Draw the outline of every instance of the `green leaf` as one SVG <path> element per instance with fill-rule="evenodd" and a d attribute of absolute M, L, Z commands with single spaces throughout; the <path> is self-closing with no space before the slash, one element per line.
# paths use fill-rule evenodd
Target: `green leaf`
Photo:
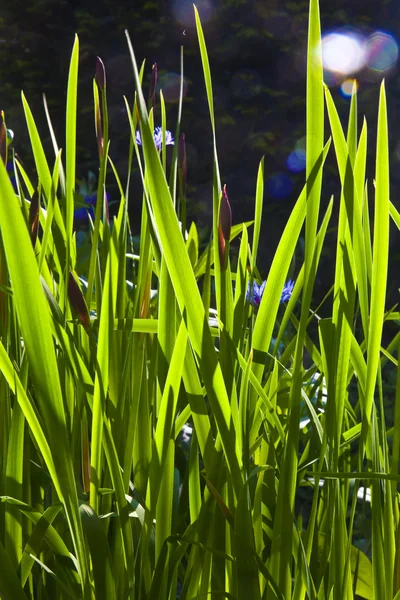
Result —
<path fill-rule="evenodd" d="M 111 560 L 111 556 L 107 538 L 103 525 L 98 517 L 87 504 L 81 504 L 80 508 L 80 512 L 85 533 L 88 541 L 93 568 L 94 580 L 96 599 L 103 600 L 114 600 L 116 597 Z"/>
<path fill-rule="evenodd" d="M 354 546 L 352 544 L 351 549 L 351 570 L 354 583 L 355 593 L 359 596 L 368 600 L 373 600 L 373 588 L 372 565 L 370 561 L 364 553 Z"/>
<path fill-rule="evenodd" d="M 1 162 L 0 167 L 0 224 L 8 267 L 13 289 L 13 297 L 28 359 L 38 407 L 43 421 L 43 428 L 49 444 L 55 468 L 55 484 L 65 507 L 66 512 L 73 526 L 71 531 L 81 571 L 84 596 L 89 595 L 87 559 L 79 516 L 74 474 L 66 423 L 65 410 L 62 396 L 57 363 L 51 330 L 49 312 L 40 281 L 38 267 L 25 222 L 5 168 Z"/>
<path fill-rule="evenodd" d="M 153 139 L 153 133 L 150 128 L 144 99 L 141 91 L 137 67 L 132 47 L 128 38 L 138 95 L 138 107 L 141 123 L 142 145 L 148 176 L 149 191 L 154 219 L 165 259 L 181 313 L 186 322 L 191 343 L 199 360 L 201 371 L 207 391 L 209 400 L 221 437 L 227 462 L 232 476 L 233 484 L 238 489 L 242 479 L 234 431 L 230 428 L 231 412 L 223 376 L 217 357 L 201 298 L 173 206 L 171 197 Z"/>
<path fill-rule="evenodd" d="M 367 355 L 367 367 L 364 412 L 364 418 L 368 423 L 370 420 L 380 354 L 381 340 L 385 306 L 388 264 L 389 236 L 389 173 L 388 134 L 386 100 L 384 81 L 380 90 L 378 121 L 376 160 L 375 215 L 372 271 L 371 294 L 371 303 Z"/>
<path fill-rule="evenodd" d="M 27 600 L 27 598 L 20 583 L 19 579 L 15 570 L 14 570 L 8 555 L 0 541 L 0 596 L 2 600 Z"/>

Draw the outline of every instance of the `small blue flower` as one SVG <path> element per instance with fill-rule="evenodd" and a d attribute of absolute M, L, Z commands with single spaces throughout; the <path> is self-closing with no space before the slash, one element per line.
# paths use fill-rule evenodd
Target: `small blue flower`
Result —
<path fill-rule="evenodd" d="M 162 146 L 162 127 L 156 127 L 154 131 L 154 140 L 157 150 L 160 151 Z M 166 129 L 165 135 L 166 133 L 166 145 L 174 145 L 174 139 L 170 131 Z M 136 141 L 138 145 L 142 145 L 140 130 L 136 130 Z"/>
<path fill-rule="evenodd" d="M 246 300 L 248 300 L 252 306 L 257 307 L 260 305 L 263 293 L 266 285 L 266 280 L 259 285 L 255 282 L 253 282 L 253 287 L 250 292 L 250 281 L 248 284 L 247 292 L 246 296 Z"/>
<path fill-rule="evenodd" d="M 9 173 L 10 180 L 13 186 L 15 192 L 18 193 L 18 190 L 15 175 L 14 169 L 14 165 L 12 161 L 8 161 L 6 165 L 7 172 Z"/>
<path fill-rule="evenodd" d="M 74 210 L 74 220 L 75 228 L 84 227 L 88 227 L 88 214 L 94 221 L 94 211 L 93 207 L 95 206 L 97 198 L 97 194 L 93 194 L 92 196 L 86 195 L 84 198 L 84 202 L 86 206 L 82 206 Z"/>
<path fill-rule="evenodd" d="M 266 284 L 266 281 L 264 281 L 259 285 L 255 282 L 253 282 L 253 287 L 250 291 L 250 282 L 249 282 L 246 295 L 246 300 L 249 301 L 252 306 L 257 307 L 260 305 L 265 288 Z M 287 302 L 290 298 L 293 291 L 294 285 L 294 281 L 289 280 L 284 286 L 281 296 L 280 302 L 282 303 Z"/>
<path fill-rule="evenodd" d="M 97 200 L 97 193 L 85 195 L 83 199 L 84 204 L 74 210 L 74 223 L 75 229 L 82 228 L 87 228 L 89 224 L 89 215 L 94 222 L 95 216 L 95 208 Z M 109 196 L 110 195 L 106 194 L 107 202 L 109 201 Z"/>
<path fill-rule="evenodd" d="M 290 280 L 288 280 L 283 289 L 280 302 L 283 303 L 283 302 L 287 302 L 290 298 L 292 294 L 295 283 L 294 281 Z"/>
<path fill-rule="evenodd" d="M 89 214 L 93 221 L 95 218 L 95 209 L 97 201 L 97 184 L 95 175 L 91 170 L 88 173 L 87 179 L 77 180 L 78 184 L 78 188 L 76 196 L 76 203 L 77 205 L 74 211 L 74 226 L 75 230 L 82 229 L 87 229 L 89 225 Z M 106 193 L 107 206 L 109 202 L 109 195 Z"/>

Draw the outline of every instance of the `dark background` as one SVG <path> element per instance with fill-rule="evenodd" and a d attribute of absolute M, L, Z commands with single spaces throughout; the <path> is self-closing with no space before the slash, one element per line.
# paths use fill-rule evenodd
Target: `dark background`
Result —
<path fill-rule="evenodd" d="M 42 92 L 46 95 L 59 145 L 63 147 L 66 87 L 70 57 L 75 33 L 79 34 L 80 46 L 78 145 L 77 177 L 86 177 L 89 170 L 97 173 L 97 150 L 94 129 L 92 90 L 96 56 L 100 56 L 106 66 L 111 146 L 110 153 L 124 184 L 127 170 L 128 126 L 123 95 L 132 103 L 134 93 L 132 71 L 124 30 L 129 31 L 138 61 L 146 60 L 144 89 L 147 95 L 152 63 L 158 62 L 159 85 L 163 90 L 167 103 L 168 128 L 174 132 L 179 89 L 180 47 L 184 45 L 185 96 L 181 129 L 186 135 L 188 158 L 188 177 L 189 219 L 194 218 L 204 238 L 208 236 L 211 223 L 212 138 L 191 1 L 182 0 L 134 1 L 108 0 L 35 0 L 30 2 L 3 0 L 0 16 L 0 108 L 5 111 L 7 125 L 15 134 L 13 146 L 28 170 L 32 170 L 32 157 L 20 97 L 23 88 L 36 120 L 50 158 L 52 149 L 43 111 Z M 233 223 L 252 219 L 257 169 L 261 158 L 265 156 L 265 199 L 259 266 L 262 276 L 266 277 L 271 258 L 291 210 L 304 183 L 304 171 L 292 172 L 287 165 L 288 157 L 305 135 L 305 83 L 308 1 L 272 0 L 200 0 L 197 4 L 203 23 L 212 72 L 217 126 L 217 139 L 222 183 L 226 183 L 233 211 Z M 359 80 L 359 124 L 365 113 L 369 128 L 368 176 L 372 203 L 373 196 L 375 126 L 380 80 L 386 77 L 391 149 L 392 200 L 396 203 L 399 176 L 400 146 L 399 83 L 397 62 L 391 68 L 378 70 L 364 69 L 355 75 Z M 400 3 L 396 0 L 320 0 L 322 33 L 351 30 L 367 37 L 376 30 L 396 36 L 400 25 Z M 335 242 L 335 213 L 317 283 L 321 298 L 331 284 Z M 334 193 L 337 206 L 340 191 L 334 155 L 332 150 L 323 186 L 323 208 Z M 397 301 L 399 248 L 397 231 L 393 231 L 391 253 L 390 300 Z M 130 210 L 133 231 L 138 233 L 141 198 L 139 177 L 135 171 L 130 198 Z M 346 118 L 350 101 L 339 93 L 340 80 L 327 79 L 342 118 Z M 108 189 L 112 200 L 118 201 L 117 189 L 110 175 Z M 160 125 L 159 110 L 154 121 Z"/>

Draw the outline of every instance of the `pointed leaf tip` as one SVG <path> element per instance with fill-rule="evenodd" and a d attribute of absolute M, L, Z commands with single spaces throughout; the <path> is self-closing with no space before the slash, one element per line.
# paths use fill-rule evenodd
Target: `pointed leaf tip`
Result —
<path fill-rule="evenodd" d="M 226 183 L 223 188 L 221 201 L 220 212 L 220 223 L 222 230 L 223 236 L 225 240 L 229 240 L 231 231 L 232 221 L 232 214 L 230 205 L 226 189 Z"/>
<path fill-rule="evenodd" d="M 96 72 L 95 76 L 96 82 L 100 90 L 103 91 L 106 87 L 106 76 L 104 64 L 100 57 L 97 56 L 96 61 Z"/>

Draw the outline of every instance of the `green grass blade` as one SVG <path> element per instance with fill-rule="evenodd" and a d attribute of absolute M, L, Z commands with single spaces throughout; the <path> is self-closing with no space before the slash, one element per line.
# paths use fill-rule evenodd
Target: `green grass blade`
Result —
<path fill-rule="evenodd" d="M 294 363 L 293 382 L 291 387 L 288 438 L 291 442 L 286 444 L 279 485 L 272 544 L 271 574 L 278 583 L 284 597 L 290 598 L 292 587 L 292 546 L 294 511 L 294 501 L 296 489 L 300 409 L 298 399 L 300 395 L 303 351 L 313 288 L 316 274 L 315 248 L 322 179 L 322 168 L 317 169 L 314 180 L 311 176 L 321 159 L 323 149 L 324 119 L 320 18 L 318 0 L 310 0 L 309 20 L 306 113 L 307 120 L 306 135 L 307 144 L 306 151 L 306 204 L 305 265 L 303 295 L 299 332 L 297 336 Z M 267 595 L 268 600 L 272 597 Z"/>
<path fill-rule="evenodd" d="M 180 310 L 187 322 L 189 337 L 200 362 L 200 367 L 210 402 L 222 440 L 227 461 L 234 485 L 238 490 L 242 477 L 240 471 L 235 435 L 230 425 L 231 411 L 222 373 L 219 365 L 204 309 L 186 248 L 182 237 L 170 194 L 153 140 L 153 135 L 149 126 L 146 108 L 140 85 L 137 67 L 132 47 L 128 38 L 138 96 L 138 107 L 141 123 L 142 143 L 147 169 L 150 196 L 159 238 Z"/>
<path fill-rule="evenodd" d="M 261 228 L 262 214 L 263 203 L 264 187 L 264 156 L 260 163 L 257 178 L 256 192 L 255 215 L 254 228 L 252 249 L 251 256 L 251 270 L 252 274 L 256 265 L 260 232 Z"/>
<path fill-rule="evenodd" d="M 4 165 L 0 163 L 0 223 L 9 272 L 13 287 L 13 297 L 24 341 L 36 394 L 38 407 L 43 419 L 45 434 L 49 441 L 57 475 L 55 479 L 70 523 L 82 579 L 84 598 L 89 596 L 87 559 L 78 509 L 76 490 L 65 417 L 65 413 L 55 352 L 51 331 L 49 313 L 40 281 L 37 263 L 23 216 L 18 201 L 15 196 Z"/>
<path fill-rule="evenodd" d="M 48 202 L 51 197 L 52 193 L 52 179 L 45 155 L 41 140 L 32 114 L 24 94 L 22 94 L 22 101 L 30 138 L 36 169 L 41 187 Z M 59 235 L 53 237 L 55 241 L 60 264 L 64 266 L 65 258 L 66 234 L 65 226 L 58 203 L 56 202 L 54 206 L 54 219 Z"/>
<path fill-rule="evenodd" d="M 4 600 L 28 600 L 22 588 L 17 574 L 13 567 L 8 555 L 1 543 L 0 544 L 0 562 L 1 566 L 0 571 L 0 597 Z"/>
<path fill-rule="evenodd" d="M 201 58 L 202 62 L 205 86 L 210 116 L 213 140 L 213 241 L 214 257 L 216 265 L 219 265 L 218 256 L 218 215 L 221 191 L 221 182 L 219 170 L 216 140 L 216 134 L 214 112 L 212 84 L 210 68 L 206 44 L 200 18 L 196 6 L 194 6 L 195 20 Z M 220 298 L 221 294 L 220 269 L 216 268 L 215 273 L 215 285 L 217 301 L 217 309 L 220 310 Z"/>
<path fill-rule="evenodd" d="M 303 225 L 307 210 L 306 195 L 307 185 L 300 195 L 287 223 L 279 243 L 269 272 L 265 289 L 253 332 L 254 364 L 253 372 L 260 378 L 265 362 L 265 354 L 268 350 L 277 313 L 280 302 L 280 294 L 283 288 L 299 235 Z M 312 174 L 311 178 L 314 183 L 320 173 L 329 148 L 329 142 L 325 147 Z"/>
<path fill-rule="evenodd" d="M 69 277 L 69 271 L 75 268 L 74 264 L 70 263 L 73 226 L 74 202 L 76 159 L 76 132 L 77 110 L 77 91 L 78 75 L 79 53 L 79 41 L 77 36 L 75 36 L 70 65 L 67 92 L 66 121 L 66 219 L 67 249 L 67 258 L 66 277 Z"/>
<path fill-rule="evenodd" d="M 109 378 L 109 368 L 110 334 L 113 321 L 111 256 L 107 261 L 100 318 L 99 333 L 96 362 L 96 376 L 94 384 L 93 411 L 91 453 L 90 505 L 98 515 L 99 509 L 99 488 L 101 484 L 102 460 L 102 451 L 103 429 L 104 425 Z"/>
<path fill-rule="evenodd" d="M 37 521 L 30 537 L 25 545 L 20 567 L 21 571 L 21 582 L 24 587 L 26 582 L 34 564 L 34 557 L 37 557 L 40 553 L 47 533 L 54 520 L 62 508 L 62 504 L 50 506 Z"/>
<path fill-rule="evenodd" d="M 110 551 L 107 538 L 101 521 L 88 505 L 82 504 L 80 507 L 80 512 L 84 529 L 88 542 L 93 568 L 93 575 L 96 597 L 96 599 L 103 600 L 114 600 L 116 597 L 111 560 Z"/>
<path fill-rule="evenodd" d="M 51 120 L 45 95 L 43 95 L 43 101 L 46 117 L 47 122 L 53 146 L 54 153 L 56 158 L 56 161 L 61 152 L 58 146 L 54 131 Z M 65 196 L 66 191 L 65 188 L 65 175 L 62 163 L 60 162 L 54 172 L 56 178 L 60 180 L 61 190 L 62 195 Z"/>
<path fill-rule="evenodd" d="M 366 421 L 370 421 L 379 360 L 385 303 L 387 281 L 389 238 L 389 169 L 387 113 L 385 87 L 383 82 L 380 89 L 376 159 L 375 219 L 374 232 L 371 292 L 371 303 L 368 342 L 367 357 L 367 368 L 365 398 L 365 408 L 364 417 Z"/>
<path fill-rule="evenodd" d="M 46 463 L 48 469 L 54 479 L 56 487 L 57 485 L 57 478 L 52 456 L 46 437 L 43 430 L 42 424 L 35 405 L 27 395 L 25 390 L 9 358 L 3 345 L 0 340 L 0 369 L 10 388 L 16 396 L 24 413 L 26 419 L 32 431 L 39 448 Z"/>
<path fill-rule="evenodd" d="M 24 440 L 25 420 L 21 405 L 16 401 L 12 413 L 10 432 L 8 440 L 8 446 L 7 461 L 4 484 L 5 494 L 22 500 L 23 469 L 24 455 Z M 5 519 L 5 549 L 9 557 L 13 568 L 17 571 L 22 554 L 22 521 L 21 516 L 15 506 L 7 505 Z"/>

